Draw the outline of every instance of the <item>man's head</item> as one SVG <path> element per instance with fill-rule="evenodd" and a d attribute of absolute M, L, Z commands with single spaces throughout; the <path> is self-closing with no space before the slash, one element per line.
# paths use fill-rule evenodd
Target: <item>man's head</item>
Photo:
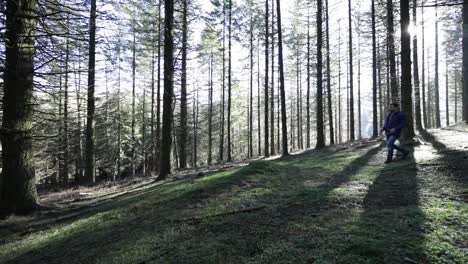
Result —
<path fill-rule="evenodd" d="M 389 107 L 389 111 L 393 113 L 398 112 L 399 110 L 399 104 L 397 103 L 391 103 Z"/>

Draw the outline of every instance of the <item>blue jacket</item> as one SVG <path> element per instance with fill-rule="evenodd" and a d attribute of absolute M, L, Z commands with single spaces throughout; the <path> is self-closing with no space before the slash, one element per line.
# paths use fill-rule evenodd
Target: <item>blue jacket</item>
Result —
<path fill-rule="evenodd" d="M 407 126 L 408 122 L 408 120 L 407 115 L 403 112 L 394 112 L 396 113 L 391 113 L 387 114 L 383 130 L 385 130 L 387 137 L 391 135 L 396 136 L 394 137 L 399 137 L 402 129 Z M 396 131 L 392 135 L 390 131 L 393 127 Z"/>

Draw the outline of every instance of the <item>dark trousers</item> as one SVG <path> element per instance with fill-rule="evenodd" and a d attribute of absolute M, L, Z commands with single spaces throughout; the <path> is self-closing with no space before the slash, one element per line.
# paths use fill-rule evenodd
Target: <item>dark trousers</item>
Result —
<path fill-rule="evenodd" d="M 406 151 L 402 148 L 394 144 L 398 137 L 394 136 L 395 135 L 391 135 L 387 137 L 387 151 L 388 149 L 387 156 L 387 160 L 392 160 L 393 156 L 394 150 L 395 149 L 401 152 L 405 152 Z"/>

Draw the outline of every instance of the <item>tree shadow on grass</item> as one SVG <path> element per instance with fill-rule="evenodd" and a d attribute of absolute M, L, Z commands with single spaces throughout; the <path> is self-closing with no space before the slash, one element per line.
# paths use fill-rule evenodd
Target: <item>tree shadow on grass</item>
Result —
<path fill-rule="evenodd" d="M 424 140 L 428 141 L 438 152 L 442 156 L 437 160 L 433 163 L 442 164 L 442 169 L 447 172 L 447 174 L 451 176 L 451 179 L 457 182 L 459 188 L 465 191 L 462 198 L 466 201 L 468 201 L 468 181 L 467 171 L 468 169 L 468 151 L 463 151 L 449 148 L 445 144 L 440 141 L 432 134 L 425 130 L 421 130 L 420 133 Z"/>
<path fill-rule="evenodd" d="M 388 165 L 379 173 L 370 187 L 363 201 L 363 207 L 364 211 L 354 229 L 350 232 L 349 241 L 349 246 L 343 249 L 340 262 L 357 263 L 428 263 L 423 248 L 424 237 L 422 227 L 425 217 L 419 206 L 417 175 L 416 163 L 414 158 L 409 158 L 404 161 L 399 161 Z"/>
<path fill-rule="evenodd" d="M 208 182 L 197 187 L 190 187 L 186 190 L 167 192 L 165 197 L 157 195 L 163 188 L 157 188 L 109 203 L 102 207 L 97 207 L 90 219 L 82 226 L 73 227 L 62 235 L 50 238 L 11 259 L 11 263 L 94 263 L 100 261 L 111 263 L 122 262 L 121 256 L 133 254 L 131 263 L 211 263 L 215 261 L 226 263 L 247 261 L 250 257 L 264 263 L 279 258 L 301 261 L 307 260 L 306 254 L 300 254 L 302 244 L 307 243 L 301 233 L 291 238 L 291 226 L 297 223 L 307 223 L 313 220 L 317 211 L 327 204 L 327 195 L 333 190 L 348 181 L 382 149 L 382 145 L 373 146 L 362 155 L 348 164 L 343 170 L 332 176 L 330 180 L 313 190 L 291 190 L 288 196 L 279 198 L 276 193 L 279 189 L 273 189 L 271 193 L 254 197 L 255 201 L 248 200 L 249 204 L 256 202 L 269 205 L 256 211 L 208 217 L 181 219 L 178 213 L 188 208 L 197 202 L 215 199 L 217 195 L 241 184 L 243 180 L 261 173 L 268 172 L 269 168 L 250 166 L 230 173 L 222 177 L 210 176 L 199 180 Z M 277 166 L 270 172 L 282 174 L 282 166 Z M 264 260 L 262 256 L 269 250 L 275 250 L 267 254 L 274 257 Z"/>

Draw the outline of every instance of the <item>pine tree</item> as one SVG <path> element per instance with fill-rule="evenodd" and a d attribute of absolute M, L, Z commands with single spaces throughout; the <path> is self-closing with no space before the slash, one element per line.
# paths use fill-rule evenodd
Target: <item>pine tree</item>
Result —
<path fill-rule="evenodd" d="M 164 84 L 163 107 L 163 125 L 162 129 L 160 170 L 158 180 L 164 180 L 171 172 L 171 157 L 172 136 L 173 114 L 172 112 L 174 93 L 173 89 L 174 85 L 173 81 L 174 79 L 174 66 L 173 59 L 174 45 L 173 28 L 174 0 L 165 0 L 164 33 Z"/>
<path fill-rule="evenodd" d="M 0 178 L 0 210 L 15 213 L 28 213 L 36 208 L 38 200 L 35 182 L 35 173 L 32 161 L 33 152 L 31 135 L 33 112 L 33 83 L 36 21 L 38 4 L 36 0 L 28 1 L 8 1 L 6 6 L 5 61 L 3 96 L 3 122 L 1 130 L 2 140 L 2 170 Z"/>

